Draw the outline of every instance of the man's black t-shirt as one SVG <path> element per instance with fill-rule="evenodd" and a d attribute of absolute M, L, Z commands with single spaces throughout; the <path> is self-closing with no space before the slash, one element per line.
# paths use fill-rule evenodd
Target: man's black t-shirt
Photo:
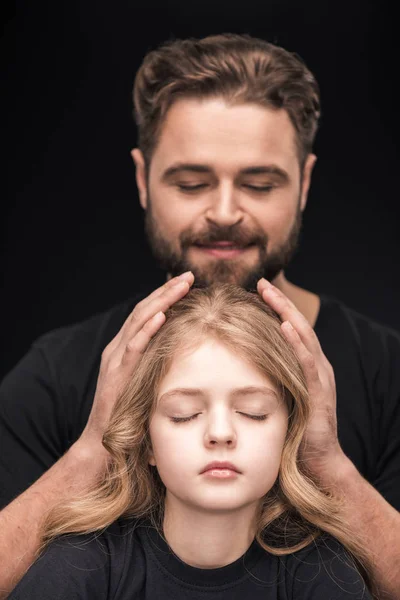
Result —
<path fill-rule="evenodd" d="M 254 541 L 246 553 L 232 564 L 216 569 L 201 569 L 187 565 L 176 556 L 157 532 L 143 522 L 134 528 L 133 521 L 119 520 L 100 535 L 66 536 L 52 543 L 46 552 L 30 569 L 11 594 L 8 600 L 147 600 L 265 600 L 343 600 L 371 600 L 371 595 L 343 548 L 336 540 L 325 534 L 307 547 L 295 553 L 279 557 L 266 552 Z"/>
<path fill-rule="evenodd" d="M 26 489 L 55 462 L 59 459 L 79 436 L 87 422 L 94 396 L 102 351 L 119 330 L 139 298 L 135 298 L 78 324 L 53 331 L 39 338 L 28 353 L 4 379 L 0 391 L 0 508 Z M 339 440 L 344 451 L 361 473 L 391 505 L 400 511 L 400 334 L 374 323 L 331 298 L 322 297 L 320 311 L 315 328 L 323 350 L 334 368 L 337 387 L 337 407 Z"/>

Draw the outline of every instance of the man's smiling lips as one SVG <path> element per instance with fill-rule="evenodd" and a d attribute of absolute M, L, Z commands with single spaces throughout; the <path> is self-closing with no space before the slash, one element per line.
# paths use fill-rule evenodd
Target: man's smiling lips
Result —
<path fill-rule="evenodd" d="M 248 250 L 248 249 L 253 248 L 253 245 L 243 246 L 238 245 L 232 242 L 226 241 L 221 241 L 215 242 L 205 245 L 199 244 L 195 244 L 194 247 L 202 252 L 215 257 L 220 258 L 227 258 L 227 259 L 236 257 L 242 254 Z"/>

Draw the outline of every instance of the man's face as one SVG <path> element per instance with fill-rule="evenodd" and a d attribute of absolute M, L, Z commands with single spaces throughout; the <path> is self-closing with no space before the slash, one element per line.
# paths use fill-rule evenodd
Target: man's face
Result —
<path fill-rule="evenodd" d="M 306 163 L 302 179 L 295 141 L 295 130 L 285 110 L 268 109 L 254 104 L 228 105 L 222 98 L 204 100 L 184 99 L 175 102 L 169 110 L 163 123 L 159 141 L 153 154 L 147 179 L 142 156 L 137 149 L 133 154 L 137 167 L 137 178 L 141 203 L 146 212 L 145 225 L 151 247 L 160 264 L 173 276 L 187 270 L 192 270 L 197 285 L 208 285 L 214 282 L 234 283 L 246 288 L 254 288 L 257 280 L 264 276 L 271 281 L 288 264 L 297 245 L 301 224 L 301 215 L 305 205 L 311 172 L 315 157 L 311 154 Z"/>

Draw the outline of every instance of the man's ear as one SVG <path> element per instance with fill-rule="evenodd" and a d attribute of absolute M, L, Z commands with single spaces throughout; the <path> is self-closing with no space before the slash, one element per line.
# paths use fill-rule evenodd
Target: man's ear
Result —
<path fill-rule="evenodd" d="M 148 202 L 147 193 L 146 174 L 146 170 L 145 161 L 142 153 L 140 149 L 136 148 L 131 151 L 131 155 L 134 162 L 136 166 L 136 181 L 138 189 L 140 204 L 145 211 L 147 208 L 147 200 Z"/>
<path fill-rule="evenodd" d="M 309 154 L 306 160 L 303 170 L 302 184 L 301 197 L 300 208 L 302 212 L 305 209 L 308 197 L 308 194 L 311 182 L 311 178 L 314 166 L 317 160 L 317 156 L 314 154 Z"/>

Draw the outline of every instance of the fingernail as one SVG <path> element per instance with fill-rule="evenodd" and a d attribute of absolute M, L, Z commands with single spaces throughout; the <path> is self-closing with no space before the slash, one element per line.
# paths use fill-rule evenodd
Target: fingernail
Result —
<path fill-rule="evenodd" d="M 265 285 L 268 290 L 272 288 L 273 287 L 271 283 L 267 280 L 264 278 L 262 278 L 262 281 L 264 285 Z"/>
<path fill-rule="evenodd" d="M 268 283 L 267 287 L 265 288 L 264 292 L 267 292 L 269 296 L 276 296 L 278 295 L 275 289 L 272 285 Z"/>
<path fill-rule="evenodd" d="M 188 288 L 190 287 L 188 282 L 186 281 L 179 281 L 179 280 L 171 287 L 181 288 L 188 287 Z"/>
<path fill-rule="evenodd" d="M 188 272 L 185 272 L 179 276 L 178 277 L 177 279 L 180 280 L 184 280 L 188 278 L 192 273 L 191 271 L 186 271 Z"/>

